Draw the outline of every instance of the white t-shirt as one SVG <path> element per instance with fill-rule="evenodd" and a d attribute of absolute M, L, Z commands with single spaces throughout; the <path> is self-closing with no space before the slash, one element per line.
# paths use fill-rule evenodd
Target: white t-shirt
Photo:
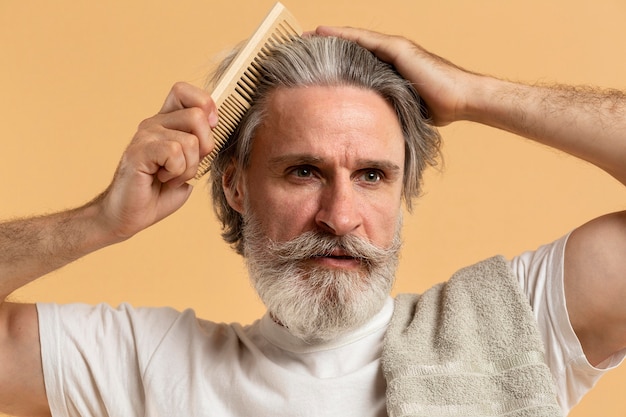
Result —
<path fill-rule="evenodd" d="M 251 325 L 219 324 L 198 319 L 190 309 L 181 313 L 168 308 L 144 309 L 122 305 L 117 308 L 106 306 L 38 304 L 45 384 L 53 416 L 187 416 L 385 416 L 385 383 L 380 366 L 383 337 L 393 311 L 393 301 L 390 297 L 381 311 L 366 325 L 329 343 L 317 345 L 306 344 L 275 323 L 266 315 Z M 560 403 L 567 413 L 606 370 L 594 368 L 587 362 L 567 318 L 562 281 L 562 266 L 565 238 L 513 259 L 511 264 L 531 302 L 547 347 L 547 360 L 555 379 Z M 603 364 L 606 368 L 615 367 L 624 355 L 620 355 Z"/>

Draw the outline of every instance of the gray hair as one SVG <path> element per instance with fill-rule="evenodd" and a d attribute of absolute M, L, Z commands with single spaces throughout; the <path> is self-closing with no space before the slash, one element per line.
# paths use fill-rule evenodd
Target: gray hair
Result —
<path fill-rule="evenodd" d="M 273 91 L 279 88 L 293 88 L 307 86 L 353 86 L 370 90 L 378 94 L 389 102 L 395 110 L 402 129 L 405 141 L 405 167 L 403 179 L 403 197 L 408 210 L 412 208 L 412 199 L 419 196 L 423 171 L 428 166 L 436 165 L 440 155 L 440 136 L 437 130 L 428 123 L 426 108 L 412 84 L 401 76 L 394 67 L 378 59 L 369 51 L 354 42 L 332 37 L 311 36 L 295 39 L 291 42 L 274 47 L 269 55 L 259 62 L 260 79 L 251 106 L 238 127 L 212 163 L 210 178 L 214 210 L 223 227 L 222 237 L 239 253 L 243 255 L 242 216 L 228 204 L 223 188 L 235 185 L 239 175 L 248 166 L 252 143 L 257 128 L 264 120 L 268 98 Z M 213 79 L 218 80 L 234 57 L 234 53 L 218 67 Z"/>

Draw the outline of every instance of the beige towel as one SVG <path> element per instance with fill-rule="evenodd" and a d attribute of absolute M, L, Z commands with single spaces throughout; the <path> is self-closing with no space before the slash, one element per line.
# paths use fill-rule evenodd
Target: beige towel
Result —
<path fill-rule="evenodd" d="M 401 295 L 396 298 L 395 312 L 386 335 L 382 358 L 383 371 L 387 382 L 387 409 L 391 417 L 410 416 L 449 417 L 489 416 L 532 417 L 563 416 L 557 403 L 551 374 L 544 360 L 543 345 L 529 304 L 503 257 L 494 257 L 457 272 L 448 282 L 434 287 L 422 295 Z"/>

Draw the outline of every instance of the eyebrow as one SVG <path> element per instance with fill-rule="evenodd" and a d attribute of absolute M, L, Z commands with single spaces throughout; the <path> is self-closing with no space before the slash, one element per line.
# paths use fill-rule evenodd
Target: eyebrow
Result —
<path fill-rule="evenodd" d="M 268 164 L 272 167 L 277 167 L 285 165 L 315 165 L 324 163 L 324 159 L 307 154 L 288 154 L 275 157 L 269 159 Z"/>
<path fill-rule="evenodd" d="M 272 169 L 280 167 L 284 165 L 318 165 L 323 164 L 326 162 L 324 158 L 319 157 L 308 154 L 289 154 L 275 157 L 269 159 L 268 164 Z M 401 167 L 391 161 L 385 160 L 363 159 L 357 161 L 357 165 L 366 168 L 379 169 L 386 172 L 395 173 L 401 172 Z"/>

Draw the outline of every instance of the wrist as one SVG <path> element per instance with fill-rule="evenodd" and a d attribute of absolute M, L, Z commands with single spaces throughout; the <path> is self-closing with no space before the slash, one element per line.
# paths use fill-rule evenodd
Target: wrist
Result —
<path fill-rule="evenodd" d="M 464 120 L 470 121 L 505 130 L 520 133 L 519 121 L 524 119 L 528 104 L 529 86 L 483 75 L 473 75 L 478 78 L 471 84 L 473 86 L 469 92 L 464 112 Z"/>
<path fill-rule="evenodd" d="M 108 220 L 103 204 L 103 195 L 101 195 L 83 206 L 76 209 L 71 212 L 72 222 L 77 229 L 81 230 L 82 240 L 82 245 L 85 250 L 85 254 L 89 253 L 107 246 L 122 242 L 130 237 L 118 232 L 113 225 L 113 221 Z"/>
<path fill-rule="evenodd" d="M 500 90 L 504 88 L 503 81 L 495 78 L 484 75 L 469 73 L 467 75 L 469 79 L 465 82 L 466 88 L 465 101 L 459 111 L 459 119 L 489 125 L 491 125 L 491 120 L 493 116 L 494 107 L 497 107 L 501 95 Z"/>

